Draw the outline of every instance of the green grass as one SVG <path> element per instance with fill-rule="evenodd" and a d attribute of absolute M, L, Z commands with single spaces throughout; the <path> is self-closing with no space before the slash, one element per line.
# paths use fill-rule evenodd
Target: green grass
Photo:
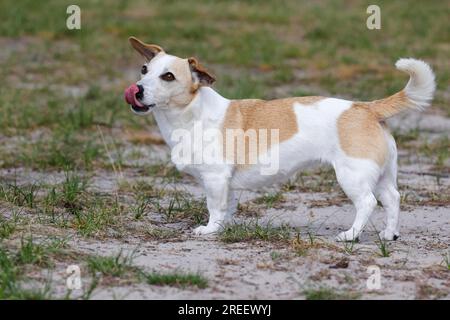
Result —
<path fill-rule="evenodd" d="M 257 204 L 264 204 L 266 208 L 271 208 L 278 204 L 284 200 L 283 194 L 284 193 L 280 191 L 275 193 L 270 193 L 263 195 L 263 196 L 256 199 L 253 201 Z"/>
<path fill-rule="evenodd" d="M 120 278 L 122 279 L 128 277 L 151 285 L 180 287 L 182 288 L 195 286 L 199 288 L 206 288 L 208 284 L 208 280 L 198 273 L 183 272 L 179 271 L 171 272 L 145 272 L 140 268 L 133 265 L 134 256 L 134 252 L 125 256 L 121 250 L 120 252 L 112 256 L 89 256 L 86 262 L 89 272 L 94 275 L 99 273 L 103 276 Z"/>
<path fill-rule="evenodd" d="M 325 287 L 319 287 L 321 288 L 308 289 L 302 292 L 304 293 L 306 301 L 307 300 L 349 300 L 358 299 L 360 295 L 358 293 L 352 292 L 341 292 L 331 288 Z"/>
<path fill-rule="evenodd" d="M 161 198 L 165 196 L 171 192 L 165 188 L 160 188 L 155 185 L 152 181 L 138 180 L 133 182 L 123 181 L 119 182 L 119 192 L 129 193 L 138 197 L 146 198 L 144 197 L 153 198 Z"/>
<path fill-rule="evenodd" d="M 103 235 L 109 233 L 119 237 L 123 231 L 122 214 L 126 207 L 114 195 L 100 194 L 87 191 L 88 183 L 87 178 L 75 172 L 66 171 L 64 180 L 58 185 L 19 185 L 15 182 L 0 182 L 0 201 L 8 202 L 20 207 L 26 207 L 29 213 L 37 213 L 37 222 L 64 228 L 73 228 L 81 235 L 86 237 Z M 11 218 L 0 218 L 0 239 L 6 238 L 15 232 L 19 223 L 17 215 L 13 214 Z"/>
<path fill-rule="evenodd" d="M 334 170 L 330 168 L 320 168 L 313 170 L 300 172 L 284 186 L 284 190 L 288 191 L 291 190 L 296 190 L 302 192 L 325 192 L 329 193 L 334 192 L 340 192 L 341 189 L 337 183 Z"/>
<path fill-rule="evenodd" d="M 164 178 L 167 181 L 175 182 L 181 180 L 182 178 L 182 173 L 178 170 L 172 165 L 165 163 L 159 163 L 157 164 L 150 165 L 145 168 L 145 169 L 149 176 L 158 177 Z"/>
<path fill-rule="evenodd" d="M 0 247 L 0 299 L 40 300 L 47 299 L 61 298 L 72 299 L 89 299 L 98 282 L 96 277 L 94 276 L 89 285 L 83 289 L 79 296 L 73 298 L 71 290 L 67 290 L 65 296 L 55 296 L 53 290 L 54 286 L 59 284 L 54 282 L 51 275 L 55 268 L 54 261 L 62 261 L 66 264 L 78 259 L 84 255 L 70 251 L 67 245 L 67 239 L 51 237 L 37 242 L 32 237 L 22 238 L 18 247 Z M 45 271 L 48 273 L 45 279 L 36 279 L 36 273 Z"/>
<path fill-rule="evenodd" d="M 270 251 L 270 256 L 273 261 L 277 261 L 281 260 L 282 256 L 283 257 L 282 253 L 281 253 L 277 251 L 272 251 L 271 253 Z"/>
<path fill-rule="evenodd" d="M 3 182 L 0 185 L 0 200 L 8 202 L 20 207 L 26 207 L 38 214 L 38 221 L 42 223 L 47 223 L 64 228 L 73 228 L 80 234 L 84 236 L 96 236 L 108 231 L 108 227 L 116 227 L 114 231 L 116 235 L 120 235 L 121 230 L 120 227 L 121 217 L 124 207 L 115 196 L 102 195 L 87 191 L 88 181 L 86 177 L 72 171 L 66 171 L 64 180 L 58 185 L 23 185 L 19 186 L 16 182 L 11 183 Z M 2 218 L 5 222 L 0 227 L 0 238 L 7 237 L 14 232 L 16 224 L 13 219 L 6 220 Z"/>
<path fill-rule="evenodd" d="M 87 181 L 75 173 L 66 171 L 65 175 L 65 179 L 61 186 L 62 188 L 61 200 L 64 207 L 68 209 L 70 213 L 78 213 L 81 207 L 80 202 L 80 198 L 85 191 L 87 186 Z"/>
<path fill-rule="evenodd" d="M 31 237 L 26 239 L 21 238 L 21 244 L 20 248 L 17 253 L 15 258 L 15 262 L 19 265 L 31 264 L 41 266 L 49 266 L 50 262 L 48 253 L 48 249 L 45 245 L 35 243 Z"/>
<path fill-rule="evenodd" d="M 20 245 L 16 248 L 7 248 L 0 245 L 0 299 L 22 299 L 27 300 L 34 299 L 39 300 L 52 298 L 51 285 L 52 280 L 50 276 L 43 282 L 34 280 L 27 276 L 27 270 L 34 270 L 37 268 L 52 268 L 54 265 L 54 260 L 60 258 L 64 253 L 63 249 L 67 247 L 65 239 L 53 238 L 49 238 L 36 242 L 31 236 L 21 238 Z"/>
<path fill-rule="evenodd" d="M 62 238 L 56 238 L 50 237 L 40 241 L 35 241 L 32 236 L 27 237 L 21 237 L 20 245 L 16 251 L 15 256 L 14 262 L 18 265 L 33 265 L 41 267 L 51 267 L 53 264 L 53 260 L 59 257 L 66 257 L 64 250 L 67 246 L 66 239 Z"/>
<path fill-rule="evenodd" d="M 21 151 L 15 164 L 16 165 L 20 164 L 24 166 L 36 169 L 63 169 L 67 168 L 74 169 L 92 169 L 95 162 L 104 159 L 103 149 L 99 141 L 93 138 L 91 133 L 85 133 L 84 135 L 79 132 L 71 130 L 65 132 L 55 129 L 48 138 L 33 143 L 27 142 L 21 145 L 19 150 Z"/>
<path fill-rule="evenodd" d="M 36 184 L 28 185 L 18 185 L 16 181 L 12 183 L 4 182 L 0 182 L 0 200 L 6 201 L 11 203 L 17 206 L 23 207 L 27 207 L 31 208 L 35 207 L 35 203 L 36 193 L 40 187 Z"/>
<path fill-rule="evenodd" d="M 241 242 L 256 241 L 265 241 L 274 242 L 285 241 L 289 240 L 292 230 L 287 226 L 274 227 L 271 224 L 261 225 L 256 222 L 244 222 L 235 224 L 225 225 L 223 229 L 219 234 L 219 238 L 222 242 L 229 243 Z"/>
<path fill-rule="evenodd" d="M 51 216 L 51 219 L 54 223 L 57 214 L 57 210 L 60 199 L 60 195 L 57 190 L 58 189 L 54 186 L 53 186 L 49 188 L 47 193 L 44 197 L 42 201 L 41 207 L 41 211 L 46 215 Z"/>
<path fill-rule="evenodd" d="M 16 287 L 17 277 L 18 271 L 17 273 L 17 268 L 6 250 L 0 247 L 0 298 L 4 299 L 8 299 L 12 296 L 16 296 L 17 289 Z"/>
<path fill-rule="evenodd" d="M 88 257 L 87 262 L 87 268 L 91 274 L 101 273 L 103 276 L 122 277 L 129 273 L 134 273 L 138 270 L 132 264 L 134 258 L 134 254 L 124 255 L 121 250 L 119 253 L 113 256 L 92 256 Z"/>
<path fill-rule="evenodd" d="M 208 287 L 208 280 L 199 273 L 191 273 L 175 271 L 175 272 L 164 273 L 160 272 L 152 272 L 145 275 L 145 280 L 149 285 L 168 286 L 179 287 L 183 288 L 190 287 L 197 287 L 202 289 Z"/>
<path fill-rule="evenodd" d="M 378 235 L 378 240 L 376 241 L 375 242 L 379 250 L 379 255 L 382 257 L 387 258 L 385 257 L 390 257 L 391 253 L 389 242 L 387 240 L 381 239 Z"/>
<path fill-rule="evenodd" d="M 51 225 L 63 228 L 73 228 L 81 235 L 86 237 L 103 235 L 110 231 L 116 236 L 120 236 L 122 230 L 122 213 L 125 208 L 123 204 L 119 202 L 115 195 L 104 195 L 87 191 L 88 183 L 87 178 L 74 172 L 66 171 L 64 180 L 58 185 L 47 185 L 19 186 L 9 183 L 10 184 L 2 183 L 0 186 L 0 200 L 6 201 L 18 206 L 25 206 L 31 209 L 32 212 L 37 214 L 37 222 Z M 12 234 L 16 229 L 18 224 L 17 217 L 11 219 L 1 218 L 2 223 L 0 226 L 0 238 L 5 238 Z"/>
<path fill-rule="evenodd" d="M 122 103 L 122 97 L 114 93 L 111 97 L 111 92 L 92 93 L 88 92 L 86 96 L 80 99 L 60 97 L 56 100 L 51 100 L 54 93 L 45 94 L 41 92 L 36 93 L 34 98 L 31 92 L 18 92 L 17 95 L 30 95 L 29 100 L 34 101 L 39 105 L 32 105 L 16 108 L 17 102 L 13 101 L 9 103 L 3 99 L 8 99 L 10 93 L 0 91 L 0 103 L 5 102 L 0 110 L 0 132 L 10 136 L 21 136 L 25 138 L 20 141 L 10 155 L 0 162 L 0 166 L 7 167 L 25 166 L 36 169 L 91 169 L 95 166 L 109 166 L 106 151 L 98 133 L 97 126 L 109 128 L 118 123 L 115 119 L 119 115 L 129 115 L 125 107 Z M 129 127 L 133 128 L 138 120 L 131 117 L 119 117 L 127 122 Z M 39 138 L 31 138 L 28 133 L 33 130 L 41 131 Z"/>
<path fill-rule="evenodd" d="M 315 3 L 284 1 L 282 7 L 274 0 L 261 5 L 252 1 L 233 4 L 222 2 L 205 2 L 200 5 L 192 0 L 170 5 L 162 1 L 130 4 L 117 0 L 105 8 L 83 0 L 79 3 L 83 13 L 83 28 L 79 31 L 67 31 L 61 20 L 67 4 L 56 1 L 48 1 L 45 6 L 11 4 L 4 0 L 2 34 L 6 36 L 35 36 L 42 41 L 32 49 L 43 54 L 36 59 L 48 58 L 55 66 L 65 68 L 64 62 L 71 69 L 71 73 L 56 73 L 53 78 L 60 83 L 80 84 L 88 82 L 93 89 L 95 100 L 100 98 L 95 94 L 98 78 L 105 75 L 109 77 L 120 76 L 121 71 L 104 62 L 116 62 L 115 66 L 129 64 L 134 59 L 138 69 L 138 58 L 128 47 L 126 39 L 131 33 L 161 45 L 171 52 L 181 56 L 195 55 L 207 63 L 241 68 L 239 75 L 230 74 L 220 68 L 218 86 L 221 91 L 235 98 L 241 97 L 272 95 L 266 89 L 276 84 L 292 83 L 292 74 L 288 71 L 298 67 L 307 70 L 332 70 L 313 82 L 333 94 L 357 94 L 360 99 L 375 98 L 400 88 L 405 79 L 398 75 L 392 65 L 395 59 L 405 55 L 422 57 L 429 60 L 443 59 L 448 52 L 441 44 L 446 42 L 448 33 L 445 27 L 449 9 L 439 2 L 406 6 L 386 1 L 379 2 L 383 13 L 383 25 L 381 31 L 368 31 L 365 26 L 367 1 L 349 7 L 344 1 L 322 1 Z M 63 50 L 46 52 L 53 42 L 65 40 L 76 45 Z M 89 124 L 95 116 L 97 108 L 88 108 L 81 114 L 82 124 Z M 441 90 L 449 77 L 448 70 L 438 69 L 439 77 L 442 81 Z M 16 69 L 22 55 L 10 56 L 9 62 L 15 62 L 7 70 Z M 342 71 L 350 65 L 362 66 L 357 72 Z M 150 18 L 153 33 L 149 39 L 146 23 Z M 32 72 L 42 74 L 46 69 L 42 66 Z M 377 69 L 381 65 L 392 66 L 392 70 Z M 421 45 L 411 45 L 420 37 Z M 126 21 L 119 28 L 116 21 Z M 256 70 L 260 70 L 258 76 L 252 77 Z M 169 23 L 176 17 L 177 24 Z"/>
<path fill-rule="evenodd" d="M 448 270 L 450 271 L 450 253 L 446 253 L 448 254 L 444 255 L 444 260 L 443 258 L 444 265 L 447 269 Z"/>
<path fill-rule="evenodd" d="M 2 240 L 8 238 L 16 231 L 17 227 L 17 223 L 11 219 L 6 219 L 0 216 L 0 240 Z"/>
<path fill-rule="evenodd" d="M 134 217 L 134 219 L 139 220 L 145 215 L 149 205 L 149 200 L 143 197 L 139 197 L 136 199 L 136 203 L 131 207 L 131 211 Z"/>
<path fill-rule="evenodd" d="M 352 255 L 355 251 L 355 246 L 358 242 L 357 240 L 354 240 L 350 241 L 345 241 L 342 243 L 344 252 L 349 255 Z"/>
<path fill-rule="evenodd" d="M 136 117 L 131 114 L 123 101 L 122 93 L 129 80 L 123 74 L 135 67 L 137 80 L 141 59 L 129 46 L 126 38 L 132 34 L 162 46 L 170 53 L 183 57 L 195 56 L 217 75 L 216 89 L 228 98 L 276 98 L 293 95 L 328 94 L 367 100 L 380 98 L 401 89 L 406 84 L 406 77 L 395 70 L 393 64 L 400 56 L 411 56 L 424 59 L 432 64 L 437 74 L 438 84 L 435 105 L 450 116 L 450 103 L 445 91 L 450 78 L 450 71 L 446 68 L 448 35 L 447 20 L 450 9 L 440 1 L 421 3 L 410 6 L 386 0 L 378 3 L 382 11 L 382 30 L 367 31 L 366 24 L 368 0 L 350 5 L 343 0 L 314 2 L 287 0 L 281 5 L 276 1 L 266 1 L 263 5 L 253 0 L 233 3 L 189 0 L 169 4 L 162 0 L 148 2 L 113 0 L 105 7 L 86 0 L 78 1 L 82 11 L 82 30 L 67 31 L 64 21 L 68 2 L 51 0 L 41 5 L 29 0 L 18 1 L 4 0 L 0 5 L 0 33 L 4 38 L 4 55 L 0 61 L 0 75 L 6 79 L 0 90 L 0 133 L 8 137 L 20 137 L 12 149 L 5 145 L 0 146 L 0 167 L 11 168 L 21 166 L 41 170 L 63 170 L 67 168 L 92 171 L 100 167 L 111 169 L 107 153 L 97 131 L 97 126 L 101 127 L 108 142 L 114 140 L 116 161 L 121 162 L 124 148 L 120 135 L 110 129 L 144 129 L 155 124 L 151 117 Z M 176 181 L 183 177 L 173 168 L 156 165 L 148 168 L 149 174 Z M 442 169 L 449 154 L 440 151 L 436 159 L 436 165 Z"/>
<path fill-rule="evenodd" d="M 170 223 L 187 219 L 191 221 L 195 225 L 204 224 L 207 220 L 208 215 L 206 205 L 206 199 L 200 200 L 194 199 L 191 195 L 180 191 L 170 192 L 165 198 L 150 198 L 149 201 L 152 209 L 162 215 L 165 221 Z"/>
<path fill-rule="evenodd" d="M 120 237 L 121 227 L 121 221 L 122 209 L 120 204 L 116 201 L 109 201 L 98 198 L 94 198 L 90 204 L 85 208 L 83 210 L 76 213 L 74 218 L 71 222 L 72 227 L 76 229 L 78 233 L 84 236 L 97 236 L 108 231 L 108 228 L 114 227 L 115 235 Z"/>
<path fill-rule="evenodd" d="M 436 140 L 432 142 L 428 142 L 420 146 L 419 151 L 426 156 L 433 160 L 436 170 L 448 170 L 448 165 L 450 156 L 450 152 L 449 148 L 450 144 L 450 140 L 448 136 L 443 136 Z"/>
<path fill-rule="evenodd" d="M 394 130 L 393 129 L 392 134 L 398 146 L 402 147 L 400 148 L 405 148 L 409 147 L 410 142 L 414 142 L 415 141 L 419 138 L 420 132 L 421 131 L 417 128 L 413 128 L 415 129 L 408 130 L 407 132 L 399 132 L 399 130 Z"/>
<path fill-rule="evenodd" d="M 50 298 L 50 288 L 47 282 L 42 286 L 38 287 L 34 286 L 32 288 L 25 286 L 26 280 L 16 262 L 16 259 L 5 249 L 0 247 L 0 299 L 41 300 Z"/>

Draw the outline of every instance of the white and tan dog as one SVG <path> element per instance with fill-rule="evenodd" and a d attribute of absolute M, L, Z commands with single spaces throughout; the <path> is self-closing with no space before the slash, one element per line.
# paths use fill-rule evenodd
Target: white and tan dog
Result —
<path fill-rule="evenodd" d="M 243 148 L 227 150 L 221 161 L 212 164 L 198 163 L 176 163 L 177 168 L 195 176 L 205 189 L 209 214 L 209 224 L 194 229 L 195 234 L 207 234 L 216 232 L 232 215 L 237 208 L 236 190 L 249 189 L 254 190 L 270 184 L 286 181 L 300 169 L 312 161 L 328 163 L 333 166 L 338 182 L 356 208 L 356 218 L 351 228 L 337 236 L 338 241 L 353 241 L 360 235 L 379 199 L 387 214 L 386 228 L 380 233 L 381 239 L 394 240 L 399 236 L 399 193 L 397 189 L 397 156 L 396 143 L 384 124 L 384 120 L 405 110 L 426 108 L 432 99 L 435 88 L 434 74 L 428 65 L 422 61 L 411 59 L 399 59 L 395 67 L 410 74 L 409 82 L 403 90 L 387 98 L 368 102 L 359 102 L 315 96 L 290 98 L 267 101 L 256 99 L 232 100 L 223 97 L 209 87 L 216 79 L 201 66 L 195 58 L 184 59 L 168 54 L 159 46 L 146 44 L 131 36 L 130 43 L 147 61 L 141 71 L 141 79 L 125 91 L 125 98 L 135 113 L 142 114 L 153 113 L 165 141 L 172 150 L 177 147 L 176 131 L 180 129 L 192 131 L 199 122 L 204 130 L 214 129 L 225 134 L 223 140 L 211 140 L 204 144 L 225 144 L 230 137 L 224 131 L 237 130 L 244 132 L 251 130 L 277 130 L 277 136 L 268 139 L 268 149 L 257 151 L 257 158 L 262 159 L 270 151 L 276 150 L 279 156 L 276 173 L 261 174 L 261 163 L 237 163 L 234 156 Z M 250 151 L 244 151 L 246 160 L 250 158 Z M 195 147 L 190 150 L 194 157 L 198 151 Z"/>

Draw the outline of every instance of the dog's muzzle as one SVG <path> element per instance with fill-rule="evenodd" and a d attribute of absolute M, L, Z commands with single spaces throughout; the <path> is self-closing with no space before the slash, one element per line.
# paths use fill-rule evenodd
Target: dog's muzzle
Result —
<path fill-rule="evenodd" d="M 125 90 L 124 94 L 125 100 L 130 106 L 131 104 L 132 109 L 137 112 L 147 112 L 150 108 L 154 107 L 154 104 L 150 105 L 145 105 L 140 101 L 143 97 L 144 92 L 144 88 L 140 85 L 133 84 Z"/>

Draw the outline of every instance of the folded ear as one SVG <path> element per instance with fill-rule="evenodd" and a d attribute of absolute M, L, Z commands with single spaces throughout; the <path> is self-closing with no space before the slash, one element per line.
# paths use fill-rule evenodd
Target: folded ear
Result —
<path fill-rule="evenodd" d="M 133 48 L 137 51 L 148 61 L 149 61 L 154 58 L 157 54 L 164 51 L 162 48 L 156 45 L 143 43 L 143 42 L 136 38 L 132 36 L 130 38 L 129 36 L 129 41 Z"/>
<path fill-rule="evenodd" d="M 200 65 L 196 58 L 192 57 L 188 59 L 189 65 L 192 73 L 194 77 L 194 79 L 198 80 L 199 84 L 201 85 L 208 86 L 212 85 L 215 81 L 216 80 L 214 76 L 209 73 L 202 65 Z"/>

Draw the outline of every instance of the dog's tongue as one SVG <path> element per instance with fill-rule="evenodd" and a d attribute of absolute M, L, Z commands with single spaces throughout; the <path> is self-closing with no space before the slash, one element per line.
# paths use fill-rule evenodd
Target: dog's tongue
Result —
<path fill-rule="evenodd" d="M 139 91 L 139 89 L 136 84 L 133 84 L 125 90 L 124 95 L 125 99 L 128 104 L 140 107 L 142 107 L 144 106 L 141 102 L 137 100 L 136 95 Z"/>

